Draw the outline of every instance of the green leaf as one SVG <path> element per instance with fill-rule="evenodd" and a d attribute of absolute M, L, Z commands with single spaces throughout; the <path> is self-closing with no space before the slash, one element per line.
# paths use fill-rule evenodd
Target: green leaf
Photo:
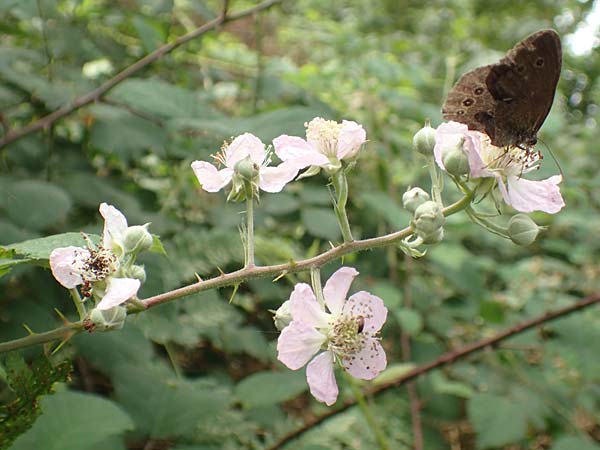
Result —
<path fill-rule="evenodd" d="M 454 395 L 454 396 L 466 398 L 471 398 L 475 393 L 471 386 L 462 382 L 449 380 L 441 371 L 434 371 L 430 376 L 433 388 L 437 393 L 442 394 Z"/>
<path fill-rule="evenodd" d="M 600 450 L 600 445 L 596 444 L 588 438 L 583 436 L 563 436 L 556 440 L 550 450 Z"/>
<path fill-rule="evenodd" d="M 482 301 L 480 305 L 480 313 L 483 318 L 487 321 L 493 323 L 502 323 L 504 320 L 504 312 L 505 308 L 503 304 L 498 302 L 492 301 Z"/>
<path fill-rule="evenodd" d="M 82 247 L 86 247 L 87 244 L 81 233 L 73 232 L 69 232 L 36 239 L 29 240 L 22 242 L 0 247 L 0 250 L 12 250 L 16 258 L 24 259 L 32 261 L 48 260 L 51 253 L 55 248 L 73 246 Z M 100 236 L 91 234 L 87 235 L 94 244 L 98 245 L 100 241 Z"/>
<path fill-rule="evenodd" d="M 253 374 L 245 378 L 238 383 L 235 390 L 237 396 L 245 407 L 248 408 L 277 404 L 294 398 L 303 392 L 307 390 L 306 376 L 303 370 L 297 371 L 275 372 L 261 372 Z"/>
<path fill-rule="evenodd" d="M 422 330 L 423 326 L 423 319 L 420 313 L 413 309 L 403 308 L 399 308 L 396 312 L 400 325 L 405 332 L 413 336 L 418 334 Z"/>
<path fill-rule="evenodd" d="M 408 226 L 412 215 L 402 207 L 387 194 L 383 192 L 375 191 L 362 191 L 359 196 L 360 201 L 365 208 L 384 220 L 394 229 L 398 230 Z"/>
<path fill-rule="evenodd" d="M 321 208 L 304 208 L 301 213 L 302 221 L 309 233 L 316 237 L 322 238 L 332 242 L 337 240 L 340 238 L 341 234 L 335 214 L 331 209 Z"/>
<path fill-rule="evenodd" d="M 3 203 L 8 217 L 16 224 L 32 230 L 43 230 L 65 219 L 71 207 L 71 200 L 68 194 L 62 189 L 53 184 L 42 181 L 32 179 L 19 181 L 11 184 L 5 194 L 6 198 Z"/>
<path fill-rule="evenodd" d="M 123 411 L 112 402 L 94 395 L 66 391 L 42 398 L 41 404 L 43 413 L 29 431 L 18 438 L 10 450 L 29 450 L 33 449 L 56 450 L 85 450 L 113 435 L 121 434 L 128 430 L 133 429 L 132 421 Z"/>

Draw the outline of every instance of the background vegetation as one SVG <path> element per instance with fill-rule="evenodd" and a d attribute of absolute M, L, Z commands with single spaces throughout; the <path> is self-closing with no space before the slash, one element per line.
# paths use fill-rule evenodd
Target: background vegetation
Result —
<path fill-rule="evenodd" d="M 0 2 L 0 140 L 0 245 L 68 231 L 100 232 L 98 205 L 103 201 L 116 205 L 134 225 L 152 222 L 152 231 L 161 236 L 168 256 L 152 255 L 144 260 L 148 277 L 140 296 L 146 297 L 194 282 L 196 273 L 204 278 L 240 268 L 244 260 L 238 232 L 243 206 L 225 203 L 225 195 L 201 192 L 188 164 L 194 159 L 209 159 L 227 138 L 249 130 L 267 143 L 278 134 L 304 135 L 303 123 L 316 116 L 356 120 L 365 126 L 369 142 L 350 178 L 350 220 L 356 238 L 377 236 L 406 226 L 411 216 L 401 208 L 401 196 L 408 185 L 430 186 L 426 173 L 411 147 L 412 136 L 428 118 L 437 126 L 444 94 L 460 73 L 493 60 L 532 31 L 552 26 L 564 37 L 577 29 L 592 6 L 592 1 L 370 0 L 287 0 L 258 13 L 233 20 L 164 54 L 90 103 L 14 141 L 12 133 L 93 90 L 147 54 L 219 16 L 223 4 L 210 0 L 6 0 Z M 52 365 L 43 359 L 57 344 L 34 347 L 20 353 L 3 359 L 1 370 L 0 444 L 16 449 L 98 450 L 149 449 L 201 450 L 266 448 L 286 433 L 328 410 L 309 396 L 303 371 L 291 372 L 275 360 L 276 332 L 269 312 L 287 299 L 294 282 L 307 280 L 307 272 L 278 280 L 260 279 L 242 285 L 233 298 L 230 288 L 187 297 L 129 318 L 123 331 L 78 335 L 52 357 Z M 600 164 L 598 145 L 599 51 L 576 57 L 565 47 L 563 71 L 554 107 L 539 136 L 558 158 L 566 177 L 562 189 L 567 205 L 557 216 L 533 215 L 537 222 L 549 227 L 532 247 L 521 248 L 483 231 L 459 213 L 448 221 L 445 240 L 421 259 L 410 260 L 393 247 L 347 256 L 344 261 L 361 271 L 360 286 L 382 297 L 391 313 L 382 335 L 391 366 L 388 378 L 549 310 L 568 305 L 600 290 Z M 374 413 L 394 449 L 512 449 L 591 450 L 600 448 L 600 319 L 594 306 L 525 333 L 371 398 Z M 323 176 L 289 185 L 282 194 L 262 196 L 257 212 L 257 260 L 264 265 L 305 258 L 325 250 L 340 237 Z M 68 317 L 76 317 L 66 291 L 57 284 L 46 267 L 0 265 L 0 342 L 24 336 L 23 323 L 38 333 L 61 325 L 55 308 Z M 303 434 L 286 448 L 317 449 L 377 448 L 372 432 L 357 408 L 349 408 Z M 256 4 L 240 0 L 228 2 L 232 13 Z M 558 172 L 547 156 L 539 177 Z M 323 279 L 341 265 L 340 261 L 326 266 Z M 445 200 L 459 198 L 450 187 Z M 56 379 L 55 394 L 44 395 Z M 342 398 L 353 397 L 342 384 Z"/>

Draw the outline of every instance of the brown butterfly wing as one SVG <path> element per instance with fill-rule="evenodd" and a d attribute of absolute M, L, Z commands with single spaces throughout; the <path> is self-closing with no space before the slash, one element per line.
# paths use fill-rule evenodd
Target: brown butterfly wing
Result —
<path fill-rule="evenodd" d="M 562 61 L 560 38 L 554 30 L 541 30 L 531 35 L 513 47 L 504 58 L 497 63 L 476 69 L 464 75 L 451 90 L 442 110 L 444 118 L 464 123 L 471 129 L 484 132 L 490 137 L 493 144 L 498 146 L 535 145 L 537 132 L 550 111 L 559 77 Z M 473 93 L 473 82 L 479 92 L 483 80 L 486 92 L 480 97 L 482 101 L 470 101 L 468 95 Z"/>

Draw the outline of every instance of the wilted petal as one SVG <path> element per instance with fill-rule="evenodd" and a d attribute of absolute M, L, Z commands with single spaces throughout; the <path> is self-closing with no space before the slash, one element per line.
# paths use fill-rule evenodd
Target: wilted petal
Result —
<path fill-rule="evenodd" d="M 338 139 L 337 155 L 338 159 L 350 158 L 355 156 L 366 140 L 366 133 L 363 126 L 353 121 L 348 121 L 344 120 L 342 123 L 342 127 Z"/>
<path fill-rule="evenodd" d="M 522 178 L 514 176 L 507 177 L 507 188 L 501 190 L 505 201 L 518 211 L 526 213 L 536 211 L 542 211 L 551 214 L 557 213 L 566 205 L 561 195 L 558 185 L 562 180 L 562 176 L 556 175 L 545 180 L 539 181 L 526 180 Z"/>
<path fill-rule="evenodd" d="M 353 268 L 349 267 L 341 267 L 328 279 L 323 290 L 323 294 L 328 308 L 331 313 L 336 315 L 341 313 L 348 291 L 353 280 L 358 274 L 360 273 Z"/>
<path fill-rule="evenodd" d="M 50 267 L 53 275 L 58 282 L 66 288 L 71 289 L 83 283 L 83 279 L 77 270 L 81 265 L 82 261 L 90 257 L 90 253 L 87 249 L 73 246 L 57 248 L 52 251 L 49 258 Z"/>
<path fill-rule="evenodd" d="M 120 241 L 123 234 L 126 230 L 128 226 L 126 217 L 116 208 L 114 206 L 102 203 L 99 208 L 100 213 L 104 219 L 103 242 L 103 247 L 107 249 L 112 249 L 114 241 Z"/>
<path fill-rule="evenodd" d="M 244 133 L 243 135 L 237 136 L 225 150 L 227 167 L 233 169 L 236 163 L 249 155 L 251 160 L 260 167 L 265 159 L 265 147 L 262 141 L 257 137 L 250 133 Z"/>
<path fill-rule="evenodd" d="M 262 190 L 273 193 L 280 192 L 286 184 L 293 180 L 297 174 L 299 169 L 291 162 L 284 162 L 279 165 L 274 167 L 261 167 L 259 174 L 260 180 L 259 185 Z"/>
<path fill-rule="evenodd" d="M 119 305 L 137 294 L 141 284 L 140 280 L 128 278 L 110 278 L 107 284 L 107 288 L 104 296 L 96 308 L 100 310 L 106 310 Z"/>
<path fill-rule="evenodd" d="M 333 405 L 336 402 L 339 392 L 334 373 L 333 356 L 332 352 L 326 351 L 317 356 L 308 364 L 306 373 L 307 379 L 311 394 L 319 401 L 323 402 L 329 406 Z"/>
<path fill-rule="evenodd" d="M 292 293 L 290 296 L 292 320 L 295 321 L 301 322 L 314 328 L 326 327 L 328 322 L 328 316 L 318 302 L 310 286 L 304 282 L 296 284 Z"/>
<path fill-rule="evenodd" d="M 281 333 L 278 339 L 277 346 L 278 355 L 277 358 L 290 369 L 296 370 L 305 365 L 313 355 L 317 353 L 326 338 L 323 334 L 320 333 L 312 327 L 301 322 L 292 321 Z"/>
<path fill-rule="evenodd" d="M 288 161 L 293 163 L 297 169 L 301 169 L 310 166 L 323 166 L 330 163 L 328 158 L 313 147 L 306 141 L 300 137 L 284 135 L 281 135 L 273 140 L 275 152 L 282 161 Z"/>
<path fill-rule="evenodd" d="M 350 373 L 353 377 L 366 380 L 370 380 L 376 377 L 379 373 L 385 369 L 387 362 L 385 351 L 376 338 L 366 338 L 364 347 L 361 351 L 351 356 L 342 358 L 342 365 L 348 373 Z"/>
<path fill-rule="evenodd" d="M 220 170 L 220 171 L 210 163 L 203 161 L 194 161 L 191 166 L 197 178 L 201 184 L 202 189 L 208 192 L 217 192 L 220 190 L 230 182 L 233 174 L 233 169 L 227 168 Z"/>
<path fill-rule="evenodd" d="M 363 333 L 373 335 L 378 332 L 386 321 L 388 311 L 382 299 L 365 291 L 360 291 L 351 296 L 345 304 L 343 310 L 344 315 L 349 315 L 355 317 L 361 316 L 364 320 Z"/>

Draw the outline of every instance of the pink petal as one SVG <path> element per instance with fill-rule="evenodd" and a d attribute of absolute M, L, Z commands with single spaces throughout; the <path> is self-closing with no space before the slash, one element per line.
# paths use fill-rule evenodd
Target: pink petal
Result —
<path fill-rule="evenodd" d="M 310 286 L 305 283 L 297 283 L 290 297 L 292 321 L 301 322 L 313 328 L 322 328 L 327 327 L 328 321 L 328 315 L 319 304 Z"/>
<path fill-rule="evenodd" d="M 317 353 L 327 337 L 320 333 L 312 327 L 302 322 L 292 321 L 281 333 L 277 341 L 278 360 L 292 370 L 296 370 L 303 366 L 310 360 L 313 355 Z"/>
<path fill-rule="evenodd" d="M 291 162 L 284 162 L 277 166 L 273 167 L 261 167 L 259 174 L 260 180 L 259 185 L 262 190 L 273 193 L 280 192 L 286 184 L 293 180 L 297 174 L 299 169 Z"/>
<path fill-rule="evenodd" d="M 194 161 L 191 166 L 197 178 L 201 184 L 202 189 L 208 192 L 217 192 L 220 190 L 230 182 L 233 174 L 233 169 L 226 168 L 219 171 L 210 163 L 202 161 Z"/>
<path fill-rule="evenodd" d="M 363 126 L 353 121 L 348 121 L 344 120 L 338 138 L 338 142 L 337 155 L 338 159 L 351 158 L 356 155 L 366 140 L 366 133 Z"/>
<path fill-rule="evenodd" d="M 260 139 L 250 133 L 244 133 L 233 140 L 226 150 L 226 163 L 227 167 L 233 169 L 236 163 L 249 155 L 251 160 L 260 167 L 265 159 L 265 146 Z"/>
<path fill-rule="evenodd" d="M 273 140 L 275 152 L 282 161 L 289 161 L 294 163 L 297 169 L 301 169 L 310 166 L 323 166 L 330 163 L 329 159 L 323 154 L 311 146 L 308 142 L 301 138 L 295 136 L 281 135 Z"/>
<path fill-rule="evenodd" d="M 341 267 L 328 279 L 323 290 L 323 294 L 328 308 L 331 313 L 336 315 L 341 314 L 346 297 L 353 279 L 360 273 L 353 268 L 349 267 Z"/>
<path fill-rule="evenodd" d="M 331 406 L 336 402 L 339 392 L 334 373 L 333 356 L 332 352 L 326 351 L 317 356 L 308 364 L 306 374 L 311 394 L 319 401 Z"/>
<path fill-rule="evenodd" d="M 536 211 L 542 211 L 551 214 L 559 212 L 565 205 L 558 186 L 562 179 L 561 175 L 556 175 L 545 180 L 539 181 L 528 180 L 514 176 L 507 177 L 507 189 L 502 191 L 505 201 L 518 211 L 526 213 Z"/>
<path fill-rule="evenodd" d="M 351 296 L 345 304 L 343 310 L 343 314 L 355 317 L 361 316 L 364 320 L 363 334 L 373 335 L 378 332 L 386 321 L 388 311 L 382 299 L 365 291 L 360 291 Z"/>
<path fill-rule="evenodd" d="M 70 247 L 57 248 L 52 251 L 49 258 L 50 267 L 53 275 L 60 284 L 66 288 L 71 289 L 83 283 L 83 280 L 77 269 L 81 261 L 89 258 L 90 254 L 88 250 L 80 247 L 68 246 Z"/>
<path fill-rule="evenodd" d="M 127 220 L 123 214 L 116 208 L 114 206 L 102 203 L 99 208 L 100 213 L 104 219 L 103 242 L 103 247 L 107 249 L 111 249 L 114 241 L 120 241 L 123 234 L 128 227 Z"/>
<path fill-rule="evenodd" d="M 384 370 L 387 365 L 387 361 L 385 351 L 376 338 L 366 338 L 364 346 L 362 350 L 354 355 L 342 358 L 342 365 L 349 374 L 356 378 L 367 380 L 375 378 L 380 372 Z"/>
<path fill-rule="evenodd" d="M 486 165 L 483 161 L 480 155 L 482 134 L 474 131 L 470 131 L 465 124 L 450 121 L 440 124 L 436 130 L 436 143 L 434 147 L 434 155 L 436 162 L 440 168 L 445 169 L 442 159 L 444 151 L 457 145 L 464 139 L 463 145 L 463 149 L 466 153 L 468 158 L 471 176 L 476 177 L 489 176 L 489 171 L 486 171 Z"/>
<path fill-rule="evenodd" d="M 137 294 L 141 284 L 140 280 L 127 278 L 110 278 L 107 284 L 107 288 L 104 296 L 95 308 L 101 310 L 106 310 L 119 305 Z"/>

